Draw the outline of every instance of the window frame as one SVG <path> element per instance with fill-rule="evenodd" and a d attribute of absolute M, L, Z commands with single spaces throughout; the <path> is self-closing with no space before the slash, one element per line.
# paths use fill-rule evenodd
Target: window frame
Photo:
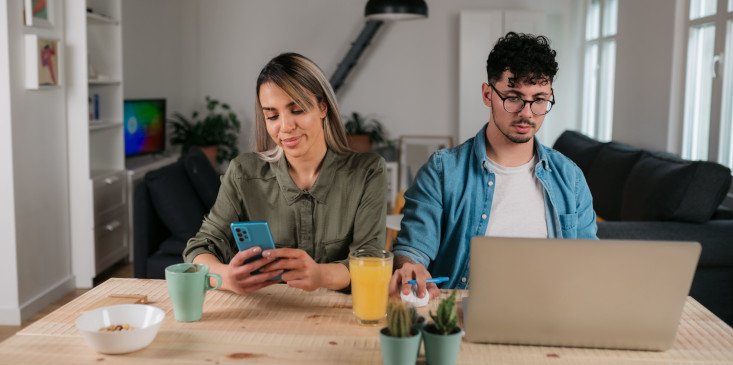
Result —
<path fill-rule="evenodd" d="M 602 141 L 608 141 L 612 139 L 613 119 L 613 109 L 615 85 L 616 47 L 616 40 L 618 33 L 618 0 L 597 0 L 599 4 L 598 14 L 597 35 L 593 38 L 588 37 L 589 25 L 588 21 L 592 0 L 584 1 L 583 17 L 584 21 L 583 26 L 584 32 L 582 40 L 583 44 L 581 55 L 581 68 L 583 72 L 580 84 L 582 100 L 578 107 L 581 118 L 580 128 L 583 133 Z M 612 1 L 614 2 L 615 24 L 608 28 L 606 12 L 610 9 L 606 4 Z M 588 55 L 595 46 L 595 64 L 591 72 L 588 62 Z M 611 29 L 612 33 L 604 34 L 607 29 Z M 609 50 L 613 55 L 612 59 L 608 57 Z M 605 64 L 609 59 L 611 64 Z"/>
<path fill-rule="evenodd" d="M 684 0 L 682 10 L 682 31 L 679 35 L 683 38 L 680 70 L 685 70 L 685 75 L 681 79 L 681 92 L 677 110 L 679 116 L 678 120 L 680 131 L 685 131 L 690 128 L 685 121 L 688 76 L 686 72 L 688 65 L 690 34 L 690 30 L 694 27 L 709 23 L 715 26 L 713 53 L 713 59 L 723 60 L 724 62 L 714 61 L 711 65 L 715 73 L 710 90 L 710 117 L 708 121 L 707 152 L 706 160 L 716 162 L 728 167 L 733 171 L 733 167 L 725 164 L 729 161 L 724 161 L 721 157 L 723 124 L 725 84 L 726 78 L 733 78 L 733 75 L 726 75 L 725 51 L 732 53 L 727 57 L 733 59 L 733 49 L 726 50 L 726 41 L 733 44 L 733 40 L 726 40 L 729 24 L 733 24 L 733 0 L 717 0 L 715 14 L 705 16 L 690 20 L 690 11 L 692 0 Z M 686 159 L 690 158 L 685 142 L 686 133 L 678 133 L 677 140 L 680 156 Z M 733 208 L 733 183 L 723 203 L 725 207 Z M 726 107 L 733 111 L 733 99 Z M 733 140 L 731 140 L 728 148 L 733 148 Z M 733 129 L 733 122 L 727 127 Z M 733 83 L 733 79 L 728 82 Z"/>

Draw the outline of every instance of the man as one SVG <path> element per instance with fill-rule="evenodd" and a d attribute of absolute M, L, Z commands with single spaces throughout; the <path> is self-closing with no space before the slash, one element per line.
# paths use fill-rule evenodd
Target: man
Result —
<path fill-rule="evenodd" d="M 541 144 L 535 136 L 555 102 L 552 83 L 557 71 L 556 52 L 550 48 L 546 37 L 510 32 L 496 43 L 487 60 L 488 83 L 482 85 L 483 102 L 491 110 L 488 122 L 475 136 L 457 147 L 436 152 L 418 173 L 413 184 L 405 193 L 404 219 L 394 250 L 396 270 L 390 284 L 390 293 L 394 295 L 399 290 L 408 295 L 412 287 L 406 282 L 414 278 L 417 282 L 417 296 L 423 298 L 426 288 L 434 298 L 439 294 L 438 286 L 425 280 L 431 277 L 446 276 L 450 278 L 444 288 L 467 288 L 469 281 L 469 248 L 471 238 L 479 235 L 498 236 L 559 238 L 595 238 L 597 230 L 590 191 L 581 170 L 570 160 L 558 152 Z"/>

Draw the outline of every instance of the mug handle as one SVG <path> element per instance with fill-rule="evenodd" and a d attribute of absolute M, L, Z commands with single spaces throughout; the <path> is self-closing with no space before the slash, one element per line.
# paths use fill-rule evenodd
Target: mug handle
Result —
<path fill-rule="evenodd" d="M 222 278 L 219 274 L 213 273 L 207 273 L 205 282 L 207 291 L 213 289 L 217 289 L 221 287 L 222 283 Z M 210 283 L 210 280 L 208 280 L 212 277 L 215 278 L 217 282 L 216 286 L 211 287 Z"/>

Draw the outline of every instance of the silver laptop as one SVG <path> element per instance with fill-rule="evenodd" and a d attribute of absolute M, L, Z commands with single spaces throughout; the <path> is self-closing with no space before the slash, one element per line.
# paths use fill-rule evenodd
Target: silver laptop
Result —
<path fill-rule="evenodd" d="M 560 240 L 516 238 L 476 237 L 471 240 L 469 299 L 464 308 L 465 339 L 474 342 L 666 351 L 673 344 L 685 301 L 688 294 L 701 250 L 700 244 L 695 242 L 630 241 L 616 240 Z"/>

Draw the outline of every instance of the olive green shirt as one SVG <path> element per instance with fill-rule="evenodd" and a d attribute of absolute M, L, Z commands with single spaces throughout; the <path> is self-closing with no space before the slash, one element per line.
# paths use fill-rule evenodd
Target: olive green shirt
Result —
<path fill-rule="evenodd" d="M 266 162 L 254 153 L 245 153 L 232 160 L 223 178 L 216 202 L 204 220 L 198 233 L 189 240 L 183 254 L 184 260 L 189 263 L 198 255 L 204 253 L 214 254 L 222 263 L 228 263 L 237 252 L 230 226 L 233 221 L 268 221 L 277 248 L 297 248 L 305 251 L 318 263 L 341 262 L 348 266 L 348 255 L 350 251 L 366 246 L 384 248 L 386 227 L 386 175 L 384 159 L 373 153 L 354 153 L 338 154 L 328 149 L 323 161 L 317 180 L 309 191 L 302 191 L 296 186 L 288 172 L 288 163 L 284 156 L 275 162 Z"/>

